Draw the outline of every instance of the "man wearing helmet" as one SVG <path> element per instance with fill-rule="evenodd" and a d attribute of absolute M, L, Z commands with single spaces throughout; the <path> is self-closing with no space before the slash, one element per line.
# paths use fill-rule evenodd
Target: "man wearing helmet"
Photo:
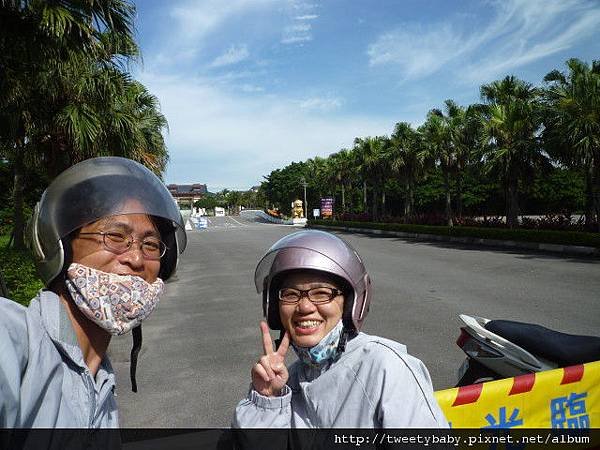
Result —
<path fill-rule="evenodd" d="M 371 282 L 359 254 L 343 240 L 332 234 L 315 230 L 305 230 L 286 236 L 274 244 L 258 264 L 255 274 L 256 290 L 263 295 L 263 312 L 267 321 L 261 323 L 264 354 L 251 370 L 252 384 L 248 397 L 237 405 L 233 422 L 233 427 L 286 428 L 322 427 L 351 428 L 447 427 L 448 423 L 434 398 L 429 374 L 421 361 L 407 354 L 405 346 L 394 341 L 359 332 L 368 311 L 371 298 Z M 287 369 L 284 360 L 290 344 L 299 359 Z M 269 328 L 282 332 L 278 349 L 273 349 Z"/>
<path fill-rule="evenodd" d="M 163 291 L 163 282 L 173 274 L 180 254 L 186 246 L 186 237 L 180 212 L 163 183 L 145 167 L 131 160 L 115 157 L 103 157 L 86 160 L 61 173 L 48 187 L 36 207 L 28 228 L 31 247 L 37 259 L 39 273 L 46 286 L 27 308 L 0 297 L 0 428 L 41 427 L 118 428 L 118 414 L 114 391 L 114 373 L 106 354 L 111 337 L 132 331 L 134 345 L 131 356 L 132 389 L 136 392 L 135 369 L 141 342 L 141 322 L 151 314 Z"/>

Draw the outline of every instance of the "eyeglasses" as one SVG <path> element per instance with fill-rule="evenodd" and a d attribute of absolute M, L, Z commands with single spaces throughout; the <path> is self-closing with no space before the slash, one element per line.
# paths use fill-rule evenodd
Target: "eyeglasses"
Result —
<path fill-rule="evenodd" d="M 97 232 L 83 232 L 78 235 L 103 235 L 103 243 L 106 248 L 114 253 L 121 254 L 130 250 L 134 242 L 139 242 L 142 253 L 145 258 L 151 260 L 158 260 L 164 256 L 168 248 L 164 242 L 155 237 L 147 237 L 142 240 L 138 239 L 134 239 L 132 235 L 125 234 L 117 231 L 101 231 Z"/>
<path fill-rule="evenodd" d="M 305 296 L 315 305 L 325 304 L 330 302 L 339 295 L 342 295 L 342 291 L 334 288 L 326 287 L 318 287 L 307 290 L 299 290 L 291 288 L 286 288 L 278 290 L 278 297 L 281 303 L 288 304 L 296 304 Z"/>

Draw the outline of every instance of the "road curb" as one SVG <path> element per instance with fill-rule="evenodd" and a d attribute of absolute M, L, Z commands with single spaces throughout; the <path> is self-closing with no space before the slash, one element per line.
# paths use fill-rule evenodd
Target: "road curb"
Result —
<path fill-rule="evenodd" d="M 476 245 L 531 250 L 570 255 L 600 257 L 600 249 L 592 247 L 555 244 L 515 241 L 510 241 L 470 237 L 447 236 L 417 233 L 351 227 L 312 225 L 310 223 L 307 227 L 316 229 L 345 231 L 386 236 L 390 236 L 408 238 L 420 240 L 450 242 Z"/>

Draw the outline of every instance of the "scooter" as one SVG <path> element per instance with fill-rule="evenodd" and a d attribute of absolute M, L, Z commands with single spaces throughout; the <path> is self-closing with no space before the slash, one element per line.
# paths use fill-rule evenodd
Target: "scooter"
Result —
<path fill-rule="evenodd" d="M 552 330 L 539 325 L 505 320 L 491 320 L 480 317 L 461 314 L 460 318 L 465 324 L 461 329 L 461 333 L 457 340 L 457 344 L 467 356 L 458 372 L 458 386 L 462 386 L 542 371 L 600 360 L 600 337 L 572 335 Z"/>

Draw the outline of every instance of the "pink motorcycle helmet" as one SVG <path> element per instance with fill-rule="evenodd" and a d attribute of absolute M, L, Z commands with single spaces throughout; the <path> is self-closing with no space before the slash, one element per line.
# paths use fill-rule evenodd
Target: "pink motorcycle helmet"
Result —
<path fill-rule="evenodd" d="M 303 270 L 312 270 L 326 273 L 341 282 L 344 293 L 344 306 L 342 319 L 345 327 L 351 331 L 359 332 L 368 313 L 371 297 L 371 281 L 360 256 L 347 242 L 333 234 L 317 230 L 303 230 L 284 237 L 274 243 L 259 262 L 255 271 L 255 285 L 258 293 L 262 293 L 263 314 L 270 328 L 274 330 L 283 330 L 280 318 L 276 290 L 283 275 L 290 271 Z"/>

